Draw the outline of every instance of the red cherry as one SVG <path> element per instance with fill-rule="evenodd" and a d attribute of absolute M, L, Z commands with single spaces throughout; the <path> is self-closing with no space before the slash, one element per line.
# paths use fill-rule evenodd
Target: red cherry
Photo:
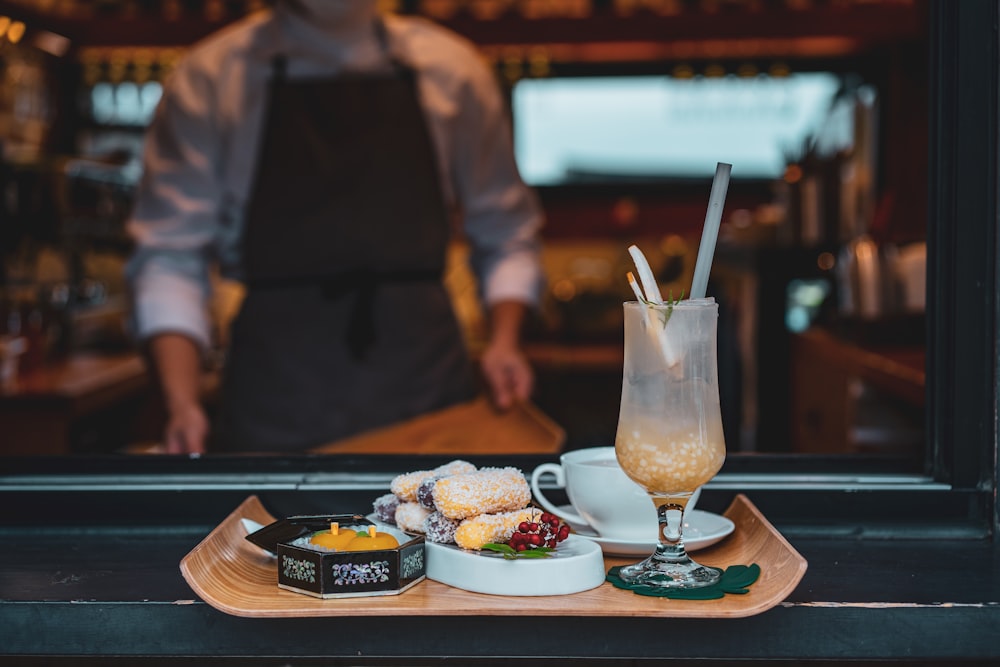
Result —
<path fill-rule="evenodd" d="M 538 523 L 533 522 L 529 524 L 529 531 L 532 532 L 537 532 L 539 528 L 539 527 Z"/>
<path fill-rule="evenodd" d="M 518 531 L 522 533 L 528 533 L 531 529 L 529 523 L 523 520 L 518 526 Z"/>

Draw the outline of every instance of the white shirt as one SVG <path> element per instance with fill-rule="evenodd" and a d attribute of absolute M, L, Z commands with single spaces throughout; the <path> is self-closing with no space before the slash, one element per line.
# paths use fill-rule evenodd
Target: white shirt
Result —
<path fill-rule="evenodd" d="M 336 40 L 279 3 L 275 8 L 241 20 L 193 47 L 173 71 L 146 138 L 143 173 L 129 230 L 137 245 L 127 271 L 134 298 L 134 325 L 139 339 L 167 331 L 186 334 L 203 346 L 209 345 L 211 329 L 207 306 L 212 266 L 217 263 L 223 277 L 240 279 L 240 244 L 245 208 L 249 200 L 273 54 L 282 53 L 287 57 L 287 77 L 333 76 L 345 71 L 385 71 L 389 64 L 372 28 Z M 542 283 L 539 232 L 543 218 L 535 194 L 522 183 L 514 161 L 510 128 L 504 103 L 492 73 L 469 42 L 424 19 L 386 15 L 385 21 L 392 52 L 419 72 L 419 93 L 438 156 L 445 201 L 462 211 L 465 239 L 470 247 L 470 260 L 486 305 L 509 299 L 537 305 Z"/>

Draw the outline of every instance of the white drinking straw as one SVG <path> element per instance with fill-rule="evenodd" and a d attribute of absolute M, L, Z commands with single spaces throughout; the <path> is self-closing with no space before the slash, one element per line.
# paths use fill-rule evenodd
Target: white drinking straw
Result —
<path fill-rule="evenodd" d="M 706 297 L 707 285 L 710 271 L 723 212 L 724 205 L 729 183 L 732 165 L 719 162 L 717 166 L 710 194 L 709 203 L 696 262 L 690 298 L 698 299 Z"/>
<path fill-rule="evenodd" d="M 678 360 L 669 344 L 666 334 L 665 329 L 658 327 L 654 328 L 649 314 L 649 310 L 646 304 L 651 301 L 644 296 L 632 272 L 627 272 L 627 279 L 639 303 L 646 326 L 647 331 L 657 340 L 659 347 L 665 361 L 669 367 L 675 366 Z M 653 282 L 654 289 L 658 290 Z"/>
<path fill-rule="evenodd" d="M 634 261 L 644 291 L 646 296 L 645 300 L 657 304 L 662 304 L 663 300 L 653 273 L 645 256 L 639 248 L 635 245 L 631 245 L 628 250 Z"/>
<path fill-rule="evenodd" d="M 631 272 L 627 272 L 627 279 L 638 301 L 642 303 L 646 301 L 645 297 L 642 292 L 640 287 L 637 282 L 633 273 Z"/>

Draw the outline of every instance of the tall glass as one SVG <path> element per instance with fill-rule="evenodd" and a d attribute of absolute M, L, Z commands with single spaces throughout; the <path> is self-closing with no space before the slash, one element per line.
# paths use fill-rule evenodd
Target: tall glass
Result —
<path fill-rule="evenodd" d="M 693 493 L 718 473 L 726 457 L 718 387 L 717 344 L 718 307 L 713 298 L 680 301 L 671 306 L 628 302 L 624 303 L 624 363 L 620 413 L 616 438 L 616 456 L 625 473 L 647 491 L 658 512 L 658 543 L 654 552 L 643 561 L 623 567 L 618 575 L 628 583 L 677 588 L 694 588 L 714 584 L 720 576 L 718 570 L 698 564 L 687 555 L 683 541 L 684 511 Z"/>

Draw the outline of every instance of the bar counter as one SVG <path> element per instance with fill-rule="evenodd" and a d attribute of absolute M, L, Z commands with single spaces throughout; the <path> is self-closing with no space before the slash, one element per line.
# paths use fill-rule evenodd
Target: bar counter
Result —
<path fill-rule="evenodd" d="M 510 664 L 510 660 L 537 658 L 550 665 L 607 664 L 729 664 L 735 662 L 817 664 L 862 660 L 862 664 L 985 665 L 1000 662 L 1000 552 L 981 523 L 951 521 L 955 504 L 972 504 L 976 494 L 917 506 L 918 497 L 883 489 L 837 493 L 816 484 L 793 491 L 773 491 L 725 473 L 703 493 L 700 508 L 721 512 L 737 493 L 745 493 L 809 563 L 804 579 L 787 599 L 761 614 L 735 619 L 677 619 L 599 616 L 465 615 L 459 607 L 452 616 L 423 616 L 418 610 L 405 617 L 247 618 L 228 615 L 199 600 L 181 576 L 179 561 L 249 495 L 256 494 L 273 515 L 358 511 L 386 491 L 393 473 L 415 469 L 417 461 L 406 457 L 345 457 L 334 461 L 276 459 L 263 468 L 250 459 L 110 462 L 75 478 L 67 461 L 48 471 L 13 461 L 0 483 L 0 627 L 0 665 L 123 664 L 355 665 Z M 522 457 L 508 461 L 490 457 L 493 464 L 514 464 L 526 470 L 551 457 Z"/>
<path fill-rule="evenodd" d="M 6 435 L 0 449 L 4 455 L 38 455 L 67 454 L 82 447 L 83 442 L 102 438 L 110 440 L 103 425 L 111 414 L 121 423 L 123 414 L 141 409 L 151 392 L 151 384 L 140 356 L 130 352 L 104 354 L 83 352 L 49 362 L 23 373 L 8 386 L 0 388 L 0 431 Z M 101 434 L 88 437 L 88 427 Z"/>

